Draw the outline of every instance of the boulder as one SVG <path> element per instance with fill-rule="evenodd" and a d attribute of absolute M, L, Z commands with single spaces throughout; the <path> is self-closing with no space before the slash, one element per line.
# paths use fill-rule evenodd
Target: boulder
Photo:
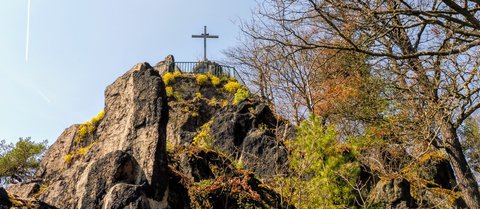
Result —
<path fill-rule="evenodd" d="M 40 200 L 59 208 L 98 208 L 105 204 L 124 206 L 125 205 L 133 205 L 141 208 L 145 205 L 162 205 L 161 200 L 166 198 L 166 191 L 168 184 L 166 151 L 166 127 L 168 120 L 168 110 L 165 89 L 161 76 L 147 63 L 142 63 L 135 66 L 109 86 L 105 92 L 105 115 L 92 135 L 80 141 L 76 140 L 78 136 L 78 124 L 67 128 L 48 151 L 42 161 L 36 177 L 43 180 L 39 185 L 45 189 L 34 194 L 30 193 L 31 186 L 25 185 L 16 189 L 18 193 L 31 197 L 35 196 Z M 117 188 L 126 188 L 128 184 L 128 188 L 125 194 L 139 194 L 134 197 L 127 197 L 118 204 L 107 201 L 113 196 L 121 194 Z M 79 153 L 70 161 L 65 160 L 67 155 L 75 152 Z M 122 183 L 122 187 L 115 186 Z"/>
<path fill-rule="evenodd" d="M 251 170 L 256 174 L 263 178 L 286 173 L 288 168 L 287 159 L 288 151 L 281 141 L 277 139 L 277 131 L 289 124 L 278 120 L 267 105 L 256 101 L 245 100 L 237 105 L 229 106 L 224 108 L 216 115 L 211 127 L 214 146 L 224 153 L 228 153 L 233 158 L 243 163 L 247 169 Z"/>

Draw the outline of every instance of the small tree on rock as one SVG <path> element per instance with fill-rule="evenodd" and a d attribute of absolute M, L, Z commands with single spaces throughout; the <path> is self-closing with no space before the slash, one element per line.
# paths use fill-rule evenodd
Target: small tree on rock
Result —
<path fill-rule="evenodd" d="M 37 168 L 39 167 L 41 158 L 43 155 L 47 147 L 47 140 L 39 143 L 32 141 L 30 137 L 26 138 L 20 138 L 18 142 L 14 145 L 13 143 L 7 144 L 4 139 L 0 143 L 0 183 L 4 184 L 15 183 L 24 181 L 33 176 Z"/>

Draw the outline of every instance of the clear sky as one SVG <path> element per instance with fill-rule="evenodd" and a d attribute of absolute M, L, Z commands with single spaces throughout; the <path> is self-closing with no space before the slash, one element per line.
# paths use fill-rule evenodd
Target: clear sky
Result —
<path fill-rule="evenodd" d="M 75 123 L 82 123 L 94 116 L 104 108 L 104 88 L 137 63 L 146 61 L 153 65 L 160 61 L 169 54 L 174 54 L 176 61 L 195 61 L 203 58 L 203 41 L 199 39 L 192 39 L 191 34 L 201 34 L 204 25 L 208 26 L 210 34 L 220 35 L 220 39 L 208 40 L 208 57 L 212 60 L 224 60 L 221 51 L 235 45 L 240 32 L 238 19 L 248 20 L 256 4 L 254 0 L 137 0 L 133 1 L 121 0 L 86 0 L 76 1 L 54 0 L 31 0 L 28 62 L 26 61 L 27 17 L 28 0 L 0 0 L 0 138 L 12 143 L 20 137 L 31 136 L 35 141 L 48 140 L 51 145 L 64 129 Z"/>

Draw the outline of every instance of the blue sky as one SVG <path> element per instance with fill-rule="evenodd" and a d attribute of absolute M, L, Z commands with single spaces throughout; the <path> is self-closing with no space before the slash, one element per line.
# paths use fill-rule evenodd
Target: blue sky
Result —
<path fill-rule="evenodd" d="M 118 0 L 88 0 L 76 1 L 54 0 L 31 0 L 29 51 L 28 62 L 26 60 L 27 0 L 0 0 L 0 138 L 14 143 L 18 138 L 31 136 L 35 141 L 48 140 L 51 144 L 69 125 L 85 122 L 104 108 L 104 88 L 137 63 L 146 61 L 153 65 L 169 54 L 173 54 L 177 61 L 193 61 L 202 59 L 203 43 L 201 39 L 192 39 L 191 34 L 201 34 L 204 25 L 208 26 L 210 34 L 220 35 L 220 39 L 215 39 L 208 42 L 208 57 L 212 60 L 224 60 L 221 51 L 235 45 L 240 32 L 238 19 L 248 20 L 256 4 L 254 0 L 235 1 L 231 0 L 138 0 L 134 1 Z"/>

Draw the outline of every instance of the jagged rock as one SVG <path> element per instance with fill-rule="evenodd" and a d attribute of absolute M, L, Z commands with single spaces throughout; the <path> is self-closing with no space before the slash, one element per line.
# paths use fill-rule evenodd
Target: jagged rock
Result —
<path fill-rule="evenodd" d="M 108 195 L 119 195 L 118 191 L 112 189 L 117 184 L 131 184 L 135 191 L 141 189 L 144 195 L 138 196 L 133 202 L 158 206 L 164 197 L 167 186 L 167 163 L 165 149 L 166 143 L 166 125 L 168 121 L 168 110 L 164 84 L 159 74 L 147 63 L 142 63 L 137 65 L 122 76 L 105 90 L 105 115 L 92 136 L 80 142 L 76 141 L 78 126 L 69 127 L 50 148 L 42 161 L 41 166 L 37 173 L 37 177 L 43 179 L 42 186 L 47 187 L 39 194 L 34 194 L 42 201 L 60 208 L 98 208 L 105 202 L 104 197 Z M 83 156 L 77 156 L 70 162 L 65 162 L 65 156 L 73 151 L 84 148 L 86 144 L 88 149 Z M 123 203 L 128 204 L 133 203 L 127 198 Z"/>
<path fill-rule="evenodd" d="M 4 188 L 2 187 L 0 187 L 0 209 L 6 208 L 7 209 L 11 207 L 12 205 L 12 204 L 9 198 L 8 194 Z"/>
<path fill-rule="evenodd" d="M 396 208 L 401 209 L 414 208 L 419 207 L 415 203 L 415 199 L 411 196 L 410 191 L 410 183 L 404 179 L 400 178 L 396 178 L 394 179 L 384 179 L 379 181 L 379 182 L 370 194 L 372 199 L 372 202 L 376 203 L 380 203 L 384 208 Z"/>
<path fill-rule="evenodd" d="M 170 97 L 169 104 L 171 108 L 170 112 L 171 118 L 168 125 L 167 141 L 175 145 L 188 145 L 192 144 L 194 137 L 199 134 L 200 127 L 206 123 L 211 122 L 210 130 L 213 140 L 213 146 L 220 151 L 224 153 L 228 153 L 232 159 L 238 160 L 255 173 L 263 178 L 271 177 L 277 174 L 284 174 L 287 170 L 287 150 L 277 136 L 284 135 L 283 130 L 287 130 L 289 136 L 293 132 L 291 126 L 286 122 L 278 119 L 267 105 L 259 101 L 259 99 L 254 97 L 236 105 L 219 105 L 219 103 L 226 102 L 232 102 L 233 98 L 233 94 L 223 90 L 223 85 L 216 86 L 210 85 L 201 86 L 196 83 L 195 76 L 183 75 L 175 80 L 171 86 L 179 98 Z M 198 93 L 201 97 L 197 97 Z"/>
<path fill-rule="evenodd" d="M 261 175 L 270 175 L 268 169 L 278 169 L 269 164 L 286 163 L 286 153 L 281 142 L 276 144 L 275 131 L 269 130 L 276 124 L 280 124 L 268 107 L 257 102 L 249 102 L 242 104 L 240 109 L 231 105 L 219 105 L 233 100 L 233 95 L 214 86 L 198 86 L 193 75 L 183 75 L 174 88 L 182 94 L 183 101 L 174 101 L 170 96 L 171 110 L 168 109 L 165 87 L 158 69 L 154 69 L 147 63 L 142 63 L 135 66 L 105 89 L 105 115 L 84 137 L 80 137 L 83 125 L 74 125 L 66 129 L 46 153 L 35 176 L 39 181 L 11 186 L 12 191 L 27 198 L 34 198 L 31 202 L 47 208 L 134 208 L 143 209 L 166 208 L 200 208 L 206 206 L 217 208 L 235 208 L 243 206 L 241 201 L 253 207 L 292 208 L 288 204 L 282 202 L 280 196 L 265 186 L 249 172 L 237 170 L 228 157 L 235 160 L 242 159 L 247 166 Z M 232 143 L 230 139 L 241 140 L 224 150 L 235 154 L 227 157 L 219 153 L 192 147 L 170 154 L 175 155 L 172 165 L 168 166 L 166 145 L 167 123 L 169 136 L 176 145 L 186 144 L 190 147 L 194 136 L 198 135 L 198 128 L 209 122 L 214 123 L 213 118 L 220 118 L 226 126 L 218 124 L 214 127 L 236 127 L 234 134 L 241 133 L 242 138 L 238 139 L 225 129 L 211 130 L 220 133 L 214 142 L 221 146 L 220 136 L 225 136 L 226 144 Z M 202 188 L 198 183 L 210 179 L 217 185 L 204 193 L 199 192 Z M 185 104 L 193 108 L 197 115 L 184 111 Z M 268 166 L 264 168 L 254 167 L 260 162 Z M 245 124 L 243 132 L 237 128 L 239 124 Z M 255 111 L 246 114 L 245 108 L 250 112 L 252 107 Z M 226 120 L 233 115 L 234 121 Z M 172 119 L 169 124 L 169 112 Z"/>
<path fill-rule="evenodd" d="M 264 185 L 257 179 L 255 178 L 253 173 L 237 169 L 227 157 L 214 151 L 188 146 L 186 147 L 177 147 L 171 159 L 171 175 L 172 183 L 170 188 L 177 188 L 170 192 L 169 205 L 175 208 L 292 208 L 294 207 L 282 201 L 281 197 L 271 189 Z"/>
<path fill-rule="evenodd" d="M 174 56 L 172 55 L 168 55 L 165 59 L 165 60 L 158 63 L 154 66 L 154 69 L 158 71 L 160 75 L 162 75 L 168 72 L 174 72 L 175 70 L 179 70 L 177 66 L 174 65 L 175 61 Z"/>
<path fill-rule="evenodd" d="M 143 172 L 134 158 L 129 154 L 123 151 L 118 150 L 110 153 L 98 160 L 92 165 L 87 177 L 89 180 L 86 188 L 87 194 L 82 197 L 81 204 L 82 208 L 89 209 L 87 208 L 103 207 L 109 203 L 107 202 L 112 202 L 111 197 L 116 197 L 115 204 L 119 201 L 126 204 L 141 199 L 142 195 L 138 195 L 147 189 L 144 185 L 148 184 L 147 183 Z M 130 184 L 131 186 L 137 192 L 131 193 L 127 192 L 128 196 L 119 195 L 117 190 L 113 189 L 113 187 L 120 183 L 125 184 Z M 129 191 L 132 189 L 127 187 L 122 191 Z M 141 201 L 142 205 L 148 204 Z M 141 185 L 144 187 L 139 187 L 135 185 Z M 105 198 L 106 195 L 110 198 Z"/>
<path fill-rule="evenodd" d="M 232 97 L 232 95 L 226 92 L 221 91 L 221 87 L 216 87 L 211 85 L 201 86 L 197 84 L 194 75 L 182 75 L 182 77 L 176 78 L 175 81 L 171 86 L 175 92 L 177 98 L 170 97 L 169 105 L 171 108 L 169 113 L 171 117 L 168 124 L 167 140 L 176 145 L 188 145 L 192 143 L 194 137 L 198 134 L 197 129 L 204 124 L 211 120 L 221 109 L 217 104 L 209 104 L 214 98 L 219 103 L 223 101 L 226 101 Z M 198 92 L 201 96 L 201 98 L 196 95 Z"/>
<path fill-rule="evenodd" d="M 216 115 L 211 127 L 214 146 L 224 153 L 228 153 L 234 158 L 244 163 L 246 168 L 251 170 L 261 177 L 268 177 L 286 173 L 287 167 L 287 150 L 283 144 L 276 137 L 276 132 L 283 126 L 288 126 L 288 124 L 278 121 L 267 105 L 258 102 L 245 100 L 236 106 L 229 106 L 222 110 L 220 114 Z"/>
<path fill-rule="evenodd" d="M 56 209 L 56 208 L 47 204 L 43 202 L 32 199 L 30 199 L 22 198 L 16 195 L 10 194 L 8 194 L 6 190 L 2 187 L 0 187 L 0 209 L 22 209 L 26 208 L 33 209 Z"/>
<path fill-rule="evenodd" d="M 24 182 L 20 183 L 14 184 L 11 185 L 7 188 L 8 192 L 16 195 L 20 197 L 26 198 L 34 195 L 39 191 L 40 187 L 40 185 L 36 182 L 30 182 L 22 183 Z"/>

